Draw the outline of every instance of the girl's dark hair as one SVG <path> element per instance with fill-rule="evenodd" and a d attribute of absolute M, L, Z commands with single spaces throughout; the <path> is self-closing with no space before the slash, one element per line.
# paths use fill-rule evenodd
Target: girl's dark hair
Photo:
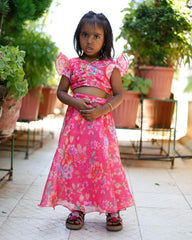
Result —
<path fill-rule="evenodd" d="M 80 58 L 81 57 L 83 56 L 83 52 L 80 45 L 80 36 L 81 30 L 83 25 L 88 24 L 95 26 L 102 27 L 104 31 L 104 43 L 102 48 L 100 52 L 99 59 L 112 58 L 113 58 L 115 53 L 113 45 L 113 35 L 111 26 L 108 20 L 105 16 L 105 15 L 101 13 L 97 14 L 92 11 L 90 11 L 84 15 L 81 19 L 79 23 L 75 32 L 73 42 L 75 50 Z"/>

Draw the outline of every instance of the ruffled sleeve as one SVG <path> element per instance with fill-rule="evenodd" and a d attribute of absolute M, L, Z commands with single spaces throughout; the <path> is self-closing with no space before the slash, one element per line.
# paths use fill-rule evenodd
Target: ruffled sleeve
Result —
<path fill-rule="evenodd" d="M 70 64 L 69 63 L 69 59 L 62 53 L 60 53 L 57 58 L 56 61 L 55 66 L 57 71 L 59 75 L 64 75 L 69 78 L 70 78 L 71 72 Z"/>
<path fill-rule="evenodd" d="M 107 68 L 106 69 L 106 74 L 108 78 L 110 78 L 112 73 L 114 69 L 114 68 L 118 68 L 120 71 L 121 77 L 122 77 L 128 72 L 129 64 L 129 60 L 127 54 L 123 53 L 116 59 L 116 62 L 109 64 Z"/>

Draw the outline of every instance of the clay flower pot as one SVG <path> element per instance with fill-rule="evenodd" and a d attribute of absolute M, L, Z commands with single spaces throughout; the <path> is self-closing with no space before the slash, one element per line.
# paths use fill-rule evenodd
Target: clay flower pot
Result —
<path fill-rule="evenodd" d="M 170 128 L 173 116 L 175 105 L 175 101 L 167 100 L 163 101 L 159 100 L 151 100 L 145 99 L 143 105 L 144 118 L 146 121 L 146 125 L 147 123 L 148 127 L 159 128 Z"/>
<path fill-rule="evenodd" d="M 7 99 L 7 98 L 3 100 L 5 101 L 4 102 L 2 106 L 2 112 L 0 118 L 0 136 L 3 137 L 7 137 L 11 136 L 14 131 L 16 124 L 17 121 L 19 116 L 21 105 L 22 98 L 17 99 L 19 100 Z"/>
<path fill-rule="evenodd" d="M 139 93 L 134 93 L 134 92 L 130 90 L 128 91 L 124 91 L 124 95 L 123 102 L 116 108 L 112 111 L 113 119 L 114 117 L 115 127 L 118 128 L 136 128 L 136 123 L 138 108 L 140 102 L 140 98 L 138 94 Z"/>
<path fill-rule="evenodd" d="M 57 88 L 53 86 L 43 86 L 42 91 L 42 101 L 40 103 L 39 111 L 38 115 L 42 117 L 46 117 L 48 114 L 52 114 L 56 105 L 56 101 L 57 97 L 56 92 L 57 94 Z"/>
<path fill-rule="evenodd" d="M 145 79 L 151 79 L 153 87 L 149 89 L 149 93 L 145 96 L 148 98 L 165 99 L 170 99 L 172 82 L 175 69 L 173 68 L 164 67 L 146 66 L 140 66 L 139 69 L 142 78 L 143 77 Z"/>
<path fill-rule="evenodd" d="M 31 90 L 26 94 L 22 100 L 22 106 L 20 112 L 19 121 L 35 121 L 38 119 L 38 115 L 40 103 L 41 96 L 42 86 L 40 86 L 36 88 Z"/>

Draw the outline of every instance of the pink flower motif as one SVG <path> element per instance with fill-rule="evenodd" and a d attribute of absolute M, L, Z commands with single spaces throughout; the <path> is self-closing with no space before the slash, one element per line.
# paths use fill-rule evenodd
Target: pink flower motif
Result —
<path fill-rule="evenodd" d="M 69 66 L 68 61 L 69 61 L 68 59 L 64 54 L 60 53 L 56 60 L 55 65 L 57 71 L 59 75 L 62 75 L 64 70 L 67 68 L 68 70 Z M 69 74 L 65 74 L 69 77 L 70 76 L 70 72 L 67 73 Z"/>
<path fill-rule="evenodd" d="M 122 54 L 118 57 L 116 61 L 117 65 L 121 66 L 120 67 L 121 76 L 123 76 L 127 73 L 129 66 L 129 60 L 127 54 L 123 54 L 125 53 Z"/>
<path fill-rule="evenodd" d="M 114 68 L 118 68 L 120 71 L 121 76 L 123 76 L 128 72 L 129 64 L 129 60 L 127 55 L 126 54 L 122 54 L 116 59 L 116 63 L 111 64 L 110 63 L 106 69 L 106 75 L 109 79 Z"/>
<path fill-rule="evenodd" d="M 69 179 L 73 178 L 72 177 L 73 168 L 71 166 L 65 165 L 64 168 L 64 178 Z"/>
<path fill-rule="evenodd" d="M 92 181 L 96 182 L 101 179 L 103 171 L 102 169 L 102 165 L 100 163 L 96 162 L 92 165 L 92 166 L 88 177 L 92 179 Z"/>

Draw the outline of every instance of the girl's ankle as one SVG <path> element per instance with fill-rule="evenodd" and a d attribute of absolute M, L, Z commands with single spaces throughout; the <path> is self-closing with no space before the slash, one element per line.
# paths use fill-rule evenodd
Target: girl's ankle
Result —
<path fill-rule="evenodd" d="M 115 213 L 110 213 L 111 217 L 117 218 L 118 216 L 119 218 L 119 212 Z"/>
<path fill-rule="evenodd" d="M 71 212 L 72 216 L 74 216 L 78 217 L 78 216 L 83 214 L 83 215 L 85 214 L 81 211 L 75 210 Z"/>

